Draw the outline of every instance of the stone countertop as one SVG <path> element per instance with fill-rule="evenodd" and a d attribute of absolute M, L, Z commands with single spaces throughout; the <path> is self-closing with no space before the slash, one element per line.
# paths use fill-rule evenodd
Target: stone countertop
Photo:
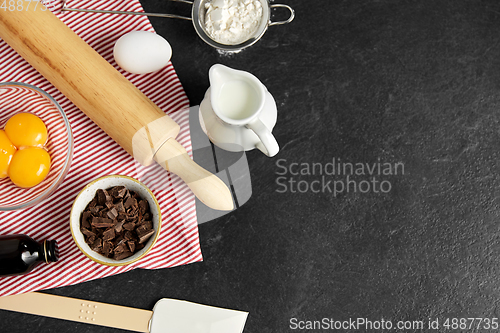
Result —
<path fill-rule="evenodd" d="M 244 333 L 306 332 L 311 321 L 346 321 L 364 318 L 375 325 L 390 321 L 395 332 L 398 321 L 408 321 L 404 332 L 444 331 L 447 318 L 500 318 L 497 308 L 499 266 L 500 165 L 498 161 L 500 144 L 500 4 L 494 0 L 400 0 L 342 0 L 319 1 L 285 0 L 297 13 L 292 24 L 270 27 L 259 43 L 235 55 L 221 54 L 200 41 L 190 21 L 150 18 L 158 33 L 172 43 L 172 61 L 193 106 L 200 103 L 208 86 L 208 69 L 216 63 L 251 72 L 263 82 L 278 103 L 278 123 L 273 131 L 282 149 L 276 157 L 268 158 L 258 151 L 247 152 L 253 192 L 251 199 L 235 211 L 199 226 L 204 262 L 155 271 L 139 270 L 78 285 L 45 291 L 49 293 L 151 310 L 160 297 L 175 298 L 250 312 Z M 122 332 L 113 329 L 14 313 L 0 312 L 1 332 Z M 159 0 L 141 0 L 146 11 L 171 12 L 189 15 L 190 5 Z M 286 18 L 286 11 L 275 10 L 275 20 Z M 358 331 L 370 331 L 365 324 Z"/>

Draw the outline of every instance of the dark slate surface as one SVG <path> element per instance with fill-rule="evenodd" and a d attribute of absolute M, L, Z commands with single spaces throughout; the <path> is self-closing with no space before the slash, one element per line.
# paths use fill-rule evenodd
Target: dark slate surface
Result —
<path fill-rule="evenodd" d="M 158 33 L 171 42 L 174 53 L 172 60 L 193 106 L 199 104 L 208 86 L 208 68 L 216 62 L 251 72 L 261 79 L 278 102 L 278 123 L 274 131 L 282 150 L 273 160 L 256 151 L 248 152 L 253 191 L 251 199 L 236 211 L 200 226 L 200 236 L 205 262 L 155 271 L 138 270 L 92 282 L 46 291 L 50 293 L 146 309 L 150 310 L 159 298 L 167 297 L 250 311 L 244 333 L 291 332 L 291 320 L 345 320 L 363 318 L 373 321 L 423 320 L 426 328 L 401 330 L 405 332 L 430 332 L 427 322 L 438 319 L 441 333 L 446 318 L 499 317 L 499 205 L 500 37 L 500 3 L 495 0 L 338 0 L 320 1 L 286 0 L 298 14 L 293 24 L 271 27 L 258 44 L 236 55 L 221 55 L 199 40 L 189 20 L 151 19 Z M 0 332 L 119 332 L 112 329 L 0 311 Z M 306 170 L 291 163 L 331 163 L 335 157 L 336 162 L 375 164 L 375 175 L 323 175 L 332 192 L 317 183 L 306 192 L 304 186 L 323 181 L 321 174 L 308 175 Z M 146 10 L 190 14 L 189 5 L 157 0 L 142 0 Z M 368 193 L 353 192 L 333 193 L 333 183 L 346 185 L 349 179 L 362 187 Z M 387 163 L 403 163 L 404 170 L 390 176 Z M 278 164 L 305 174 L 278 176 L 284 170 Z M 289 187 L 289 180 L 300 182 L 303 193 Z M 386 193 L 372 187 L 383 182 Z M 287 13 L 276 11 L 276 20 Z"/>

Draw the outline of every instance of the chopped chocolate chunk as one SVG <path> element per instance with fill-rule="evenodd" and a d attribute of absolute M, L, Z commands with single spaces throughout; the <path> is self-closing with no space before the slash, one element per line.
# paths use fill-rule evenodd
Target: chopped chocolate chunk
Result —
<path fill-rule="evenodd" d="M 92 245 L 95 241 L 97 238 L 97 236 L 95 235 L 88 237 L 86 241 L 89 245 Z"/>
<path fill-rule="evenodd" d="M 127 251 L 119 253 L 115 253 L 113 257 L 114 260 L 121 260 L 126 258 L 132 255 L 133 253 L 127 250 Z"/>
<path fill-rule="evenodd" d="M 114 208 L 110 209 L 107 213 L 107 216 L 111 219 L 116 219 L 118 217 L 118 213 L 116 209 Z"/>
<path fill-rule="evenodd" d="M 115 231 L 118 233 L 122 232 L 123 225 L 125 221 L 126 220 L 118 220 L 114 227 L 115 227 Z"/>
<path fill-rule="evenodd" d="M 123 198 L 129 194 L 128 190 L 127 189 L 123 187 L 123 188 L 118 191 L 117 193 L 117 197 Z"/>
<path fill-rule="evenodd" d="M 136 220 L 138 217 L 138 207 L 136 206 L 132 206 L 126 211 L 128 215 L 127 219 L 130 220 Z"/>
<path fill-rule="evenodd" d="M 127 241 L 127 245 L 128 245 L 131 252 L 134 253 L 135 249 L 135 241 Z"/>
<path fill-rule="evenodd" d="M 116 247 L 124 243 L 125 241 L 124 237 L 121 233 L 115 240 L 114 245 Z"/>
<path fill-rule="evenodd" d="M 126 190 L 123 196 L 124 201 L 125 201 L 129 198 L 131 197 L 130 193 L 131 192 L 127 190 L 127 192 Z"/>
<path fill-rule="evenodd" d="M 122 201 L 118 201 L 115 205 L 116 210 L 119 212 L 125 212 L 125 209 Z"/>
<path fill-rule="evenodd" d="M 103 232 L 103 240 L 106 241 L 110 240 L 114 238 L 115 238 L 115 230 L 114 228 L 110 228 Z"/>
<path fill-rule="evenodd" d="M 152 229 L 151 229 L 140 235 L 138 233 L 139 238 L 139 242 L 140 244 L 145 242 L 156 232 Z"/>
<path fill-rule="evenodd" d="M 97 228 L 106 228 L 114 226 L 113 222 L 111 219 L 100 217 L 93 217 L 92 221 L 92 225 Z"/>
<path fill-rule="evenodd" d="M 134 238 L 134 236 L 132 232 L 130 231 L 126 231 L 124 235 L 125 240 L 130 241 L 128 240 L 133 240 Z"/>
<path fill-rule="evenodd" d="M 109 191 L 108 190 L 109 194 L 115 198 L 123 198 L 124 195 L 127 190 L 124 186 L 118 186 L 111 188 Z"/>
<path fill-rule="evenodd" d="M 151 220 L 152 216 L 148 201 L 140 197 L 138 193 L 127 189 L 123 186 L 117 186 L 112 188 L 97 190 L 95 196 L 87 206 L 81 216 L 81 231 L 85 238 L 86 243 L 95 251 L 109 258 L 120 260 L 128 257 L 132 255 L 136 252 L 144 248 L 144 244 L 155 232 Z"/>
<path fill-rule="evenodd" d="M 137 219 L 138 215 L 138 211 L 137 207 L 132 207 L 128 209 L 126 213 L 127 213 L 127 220 L 133 220 Z"/>
<path fill-rule="evenodd" d="M 139 206 L 139 210 L 141 215 L 143 215 L 146 211 L 149 206 L 147 201 L 145 200 L 140 200 L 138 204 Z"/>
<path fill-rule="evenodd" d="M 118 186 L 111 188 L 107 190 L 109 195 L 115 198 L 118 190 Z"/>
<path fill-rule="evenodd" d="M 100 206 L 101 206 L 105 205 L 106 201 L 106 194 L 103 189 L 99 189 L 96 191 L 97 201 Z"/>
<path fill-rule="evenodd" d="M 129 231 L 134 230 L 135 226 L 135 223 L 131 222 L 124 224 L 123 227 L 124 229 L 129 230 Z"/>
<path fill-rule="evenodd" d="M 89 209 L 92 214 L 98 214 L 99 212 L 102 208 L 102 206 L 92 206 L 94 207 L 90 207 L 90 209 Z"/>
<path fill-rule="evenodd" d="M 152 230 L 152 223 L 148 221 L 146 221 L 150 223 L 149 224 L 147 223 L 141 225 L 137 227 L 136 232 L 139 238 L 143 235 L 147 233 L 151 230 Z"/>
<path fill-rule="evenodd" d="M 85 236 L 90 237 L 94 236 L 95 238 L 96 234 L 97 233 L 92 232 L 92 231 L 85 228 L 81 228 L 81 231 Z"/>
<path fill-rule="evenodd" d="M 120 242 L 120 244 L 116 246 L 115 245 L 114 252 L 117 253 L 121 253 L 127 251 L 126 245 L 125 242 Z"/>
<path fill-rule="evenodd" d="M 98 214 L 99 217 L 108 218 L 107 212 L 109 211 L 106 209 L 102 209 Z"/>
<path fill-rule="evenodd" d="M 111 251 L 113 246 L 111 242 L 107 241 L 105 241 L 102 249 L 103 253 L 102 254 L 107 257 L 110 255 Z"/>
<path fill-rule="evenodd" d="M 94 197 L 88 205 L 88 208 L 95 207 L 97 204 L 97 199 L 95 198 Z"/>
<path fill-rule="evenodd" d="M 147 230 L 153 229 L 153 226 L 152 221 L 142 221 L 144 222 L 141 225 L 141 226 L 145 226 L 143 227 Z"/>
<path fill-rule="evenodd" d="M 136 213 L 132 213 L 133 212 L 129 213 L 129 214 L 126 219 L 128 221 L 137 221 L 138 219 L 138 217 Z"/>
<path fill-rule="evenodd" d="M 99 250 L 102 246 L 102 240 L 99 238 L 95 239 L 95 240 L 91 246 L 92 250 L 93 250 L 97 252 L 99 251 Z"/>
<path fill-rule="evenodd" d="M 129 209 L 129 208 L 137 206 L 137 200 L 133 197 L 129 197 L 124 203 L 124 207 L 127 209 Z"/>
<path fill-rule="evenodd" d="M 82 215 L 82 218 L 81 225 L 85 228 L 89 229 L 91 226 L 89 220 L 89 219 L 92 215 L 90 211 L 84 211 Z"/>

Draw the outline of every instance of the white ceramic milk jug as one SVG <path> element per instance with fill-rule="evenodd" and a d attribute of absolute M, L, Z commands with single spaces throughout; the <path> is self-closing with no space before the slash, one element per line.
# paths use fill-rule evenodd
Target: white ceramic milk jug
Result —
<path fill-rule="evenodd" d="M 210 68 L 209 75 L 210 85 L 200 106 L 200 121 L 202 129 L 213 143 L 222 149 L 235 152 L 251 150 L 257 148 L 271 158 L 279 152 L 279 145 L 271 132 L 276 123 L 277 117 L 277 108 L 274 99 L 263 84 L 253 75 L 245 71 L 235 70 L 223 65 L 217 64 Z"/>

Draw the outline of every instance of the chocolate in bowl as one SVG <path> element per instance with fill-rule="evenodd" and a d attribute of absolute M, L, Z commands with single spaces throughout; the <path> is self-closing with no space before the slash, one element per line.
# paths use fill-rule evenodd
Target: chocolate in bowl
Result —
<path fill-rule="evenodd" d="M 120 266 L 130 264 L 144 257 L 152 249 L 160 234 L 161 228 L 161 214 L 159 205 L 154 195 L 144 184 L 133 178 L 121 175 L 112 175 L 99 178 L 91 182 L 83 188 L 76 198 L 73 205 L 70 216 L 70 227 L 73 238 L 79 249 L 90 259 L 101 264 L 111 266 Z M 143 243 L 144 247 L 130 256 L 122 259 L 116 259 L 107 257 L 93 250 L 89 244 L 84 240 L 86 236 L 82 233 L 81 226 L 81 220 L 84 210 L 94 198 L 98 190 L 109 189 L 117 186 L 123 186 L 131 191 L 137 192 L 141 199 L 147 200 L 151 213 L 152 228 L 155 232 Z"/>
<path fill-rule="evenodd" d="M 121 260 L 129 257 L 144 247 L 146 242 L 155 232 L 151 219 L 152 215 L 147 200 L 140 197 L 140 195 L 136 192 L 128 190 L 125 186 L 117 186 L 107 189 L 98 189 L 94 197 L 84 210 L 81 217 L 80 231 L 84 234 L 86 242 L 92 250 L 106 257 L 116 260 Z"/>

